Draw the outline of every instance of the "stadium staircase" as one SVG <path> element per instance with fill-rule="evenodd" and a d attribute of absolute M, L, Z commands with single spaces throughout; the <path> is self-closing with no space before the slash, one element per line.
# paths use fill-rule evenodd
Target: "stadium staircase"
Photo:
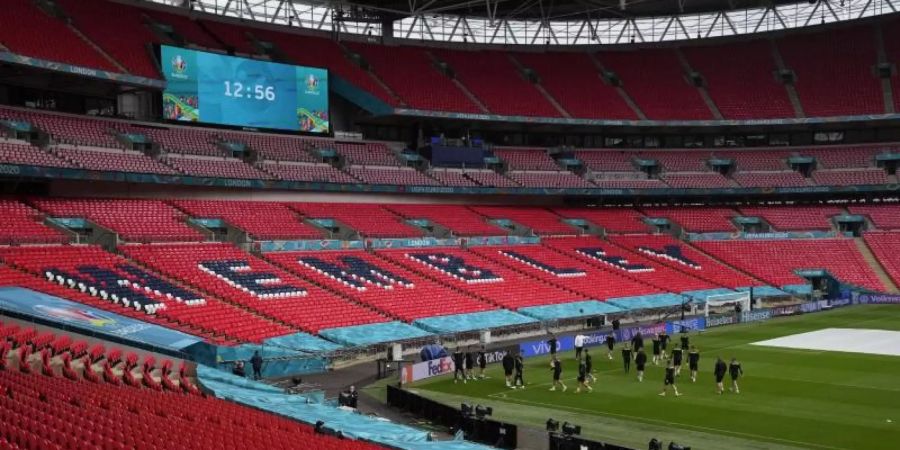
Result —
<path fill-rule="evenodd" d="M 615 88 L 624 101 L 640 120 L 647 120 L 647 117 L 637 104 L 630 96 L 625 89 L 620 86 L 616 86 Z M 600 76 L 605 79 L 602 74 L 606 73 L 607 70 L 599 60 L 594 53 L 588 51 L 587 55 L 599 72 L 598 76 Z"/>
<path fill-rule="evenodd" d="M 360 69 L 364 71 L 372 80 L 391 96 L 395 103 L 404 107 L 410 106 L 374 72 L 366 61 L 364 65 L 351 58 L 350 59 L 354 64 L 359 64 Z M 346 57 L 355 53 L 346 46 L 345 44 L 338 40 L 336 43 L 340 48 L 345 56 Z M 357 54 L 362 62 L 363 61 L 362 56 Z"/>
<path fill-rule="evenodd" d="M 565 118 L 572 118 L 571 114 L 542 86 L 539 78 L 535 79 L 529 80 L 541 95 Z M 507 56 L 510 61 L 517 67 L 520 73 L 524 75 L 529 69 L 524 66 L 512 53 L 508 53 Z"/>
<path fill-rule="evenodd" d="M 897 285 L 887 272 L 882 264 L 875 256 L 863 237 L 855 237 L 854 241 L 863 258 L 868 264 L 872 270 L 890 293 L 896 293 L 900 292 Z"/>
<path fill-rule="evenodd" d="M 473 103 L 485 114 L 490 114 L 490 110 L 482 103 L 480 99 L 476 96 L 461 82 L 453 75 L 441 71 L 444 75 L 448 77 L 455 86 Z M 441 60 L 429 50 L 425 49 L 424 52 L 431 61 L 437 66 L 446 63 Z"/>
<path fill-rule="evenodd" d="M 796 118 L 805 118 L 806 116 L 804 112 L 803 107 L 796 90 L 792 84 L 782 82 L 786 90 L 792 106 L 794 110 Z M 779 72 L 787 70 L 784 60 L 774 40 L 769 41 L 772 54 L 777 66 Z"/>
<path fill-rule="evenodd" d="M 719 120 L 723 120 L 724 118 L 718 107 L 713 100 L 704 84 L 696 86 L 696 87 L 702 99 L 709 109 L 715 119 Z M 690 64 L 681 49 L 677 48 L 676 47 L 675 52 L 680 63 L 686 74 L 691 74 L 698 73 Z M 693 84 L 694 84 L 692 80 L 687 80 Z"/>

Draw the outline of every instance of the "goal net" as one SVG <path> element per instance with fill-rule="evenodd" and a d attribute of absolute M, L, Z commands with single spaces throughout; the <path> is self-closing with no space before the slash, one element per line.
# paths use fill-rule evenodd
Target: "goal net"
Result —
<path fill-rule="evenodd" d="M 723 294 L 711 296 L 707 298 L 704 307 L 704 314 L 707 318 L 711 314 L 721 314 L 735 311 L 736 305 L 740 305 L 742 311 L 749 311 L 751 299 L 749 292 L 736 292 L 738 293 Z"/>

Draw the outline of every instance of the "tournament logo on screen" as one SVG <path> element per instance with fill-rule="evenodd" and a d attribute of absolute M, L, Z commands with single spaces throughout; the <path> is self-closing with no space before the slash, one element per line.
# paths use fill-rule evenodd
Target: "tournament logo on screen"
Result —
<path fill-rule="evenodd" d="M 170 75 L 174 78 L 185 79 L 189 78 L 185 74 L 187 67 L 187 63 L 181 55 L 178 54 L 172 58 L 171 63 L 173 73 Z"/>
<path fill-rule="evenodd" d="M 313 74 L 309 74 L 306 80 L 306 93 L 310 94 L 319 95 L 319 79 Z"/>
<path fill-rule="evenodd" d="M 109 317 L 87 310 L 75 307 L 61 307 L 37 304 L 32 308 L 36 311 L 43 315 L 68 322 L 80 322 L 89 324 L 96 327 L 103 327 L 116 324 L 115 320 Z"/>

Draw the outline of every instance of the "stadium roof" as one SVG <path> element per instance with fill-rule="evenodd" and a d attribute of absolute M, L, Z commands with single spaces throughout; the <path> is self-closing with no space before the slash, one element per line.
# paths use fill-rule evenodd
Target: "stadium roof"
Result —
<path fill-rule="evenodd" d="M 292 26 L 307 29 L 373 37 L 387 37 L 420 41 L 512 45 L 620 45 L 692 40 L 786 30 L 900 12 L 900 0 L 534 0 L 181 0 L 142 0 L 149 2 L 180 6 L 231 17 Z"/>
<path fill-rule="evenodd" d="M 354 0 L 350 2 L 334 1 L 324 1 L 336 6 L 340 5 L 349 10 L 354 5 L 381 12 L 390 17 L 401 18 L 422 14 L 440 14 L 500 19 L 542 20 L 572 20 L 587 17 L 610 18 L 662 16 L 755 8 L 794 3 L 807 3 L 809 0 Z"/>

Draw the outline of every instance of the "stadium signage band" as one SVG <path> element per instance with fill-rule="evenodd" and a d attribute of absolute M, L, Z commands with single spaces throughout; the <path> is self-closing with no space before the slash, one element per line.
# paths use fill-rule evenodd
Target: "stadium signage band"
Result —
<path fill-rule="evenodd" d="M 772 311 L 767 309 L 762 310 L 746 311 L 741 312 L 741 322 L 744 323 L 759 321 L 767 320 L 772 317 Z"/>
<path fill-rule="evenodd" d="M 794 315 L 802 312 L 799 305 L 789 305 L 787 306 L 782 306 L 776 307 L 769 309 L 773 317 L 780 316 Z"/>
<path fill-rule="evenodd" d="M 401 370 L 401 383 L 405 384 L 445 374 L 452 373 L 455 369 L 455 365 L 451 357 L 447 356 L 442 358 L 426 361 L 404 366 Z"/>
<path fill-rule="evenodd" d="M 41 59 L 24 56 L 5 51 L 0 51 L 0 60 L 12 64 L 27 66 L 45 70 L 117 82 L 126 84 L 150 87 L 156 89 L 163 89 L 166 85 L 165 81 L 126 74 L 117 73 L 96 69 L 55 62 Z"/>
<path fill-rule="evenodd" d="M 726 314 L 728 315 L 711 316 L 706 318 L 706 327 L 715 327 L 735 324 L 737 320 L 736 316 L 732 314 Z"/>

